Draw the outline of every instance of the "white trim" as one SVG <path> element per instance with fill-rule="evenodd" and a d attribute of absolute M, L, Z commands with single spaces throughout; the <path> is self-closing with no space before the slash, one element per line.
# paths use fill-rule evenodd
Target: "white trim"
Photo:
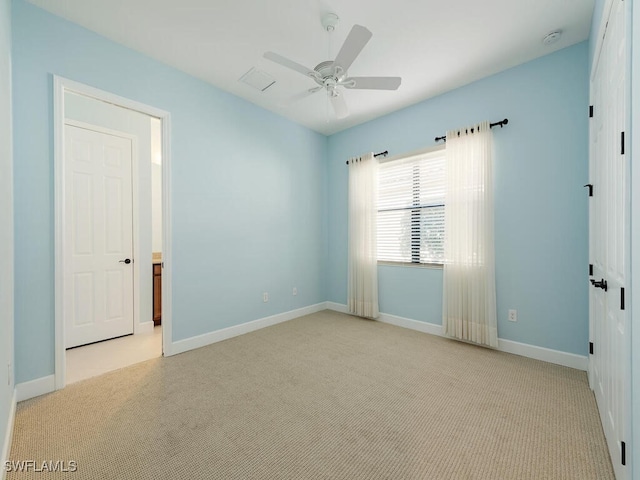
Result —
<path fill-rule="evenodd" d="M 581 370 L 587 371 L 588 363 L 588 357 L 532 345 L 498 338 L 498 351 L 504 352 Z M 443 334 L 442 325 L 434 324 L 383 313 L 381 313 L 377 321 L 446 338 Z M 326 302 L 328 309 L 344 313 L 348 313 L 348 309 L 346 305 L 332 302 Z"/>
<path fill-rule="evenodd" d="M 588 357 L 532 345 L 498 338 L 498 350 L 504 352 L 518 355 L 555 364 L 564 366 L 580 370 L 587 371 L 588 365 Z"/>
<path fill-rule="evenodd" d="M 327 301 L 326 304 L 326 308 L 330 310 L 336 311 L 342 313 L 349 314 L 348 306 L 344 304 L 341 304 Z"/>
<path fill-rule="evenodd" d="M 17 400 L 16 399 L 16 390 L 14 389 L 13 391 L 7 424 L 7 428 L 5 433 L 4 442 L 0 456 L 0 480 L 5 480 L 7 471 L 4 467 L 7 460 L 9 460 L 13 436 L 14 424 Z"/>
<path fill-rule="evenodd" d="M 326 302 L 322 302 L 317 304 L 286 312 L 225 328 L 172 343 L 172 354 L 177 354 L 205 346 L 267 327 L 303 316 L 318 312 L 326 309 Z"/>
<path fill-rule="evenodd" d="M 385 323 L 433 335 L 438 336 L 443 336 L 443 330 L 442 325 L 419 321 L 388 314 L 380 313 L 379 317 L 375 320 Z"/>
<path fill-rule="evenodd" d="M 162 289 L 163 331 L 163 345 L 165 355 L 170 345 L 172 316 L 171 305 L 171 233 L 170 212 L 171 208 L 170 195 L 171 154 L 170 143 L 170 114 L 166 111 L 55 75 L 53 75 L 53 91 L 54 173 L 54 215 L 55 261 L 54 265 L 55 291 L 55 364 L 53 377 L 55 389 L 62 389 L 65 384 L 64 314 L 63 305 L 64 294 L 63 285 L 63 240 L 65 219 L 64 214 L 64 178 L 63 171 L 64 149 L 64 126 L 65 122 L 64 103 L 64 92 L 69 91 L 158 118 L 162 121 L 163 197 L 163 285 Z M 140 322 L 134 320 L 134 333 L 139 333 L 135 329 Z M 18 394 L 18 401 L 22 400 Z"/>
<path fill-rule="evenodd" d="M 17 384 L 15 389 L 16 393 L 16 401 L 19 402 L 52 392 L 56 390 L 56 382 L 55 375 L 49 375 L 47 376 Z"/>
<path fill-rule="evenodd" d="M 53 75 L 54 83 L 59 82 L 64 89 L 108 103 L 162 119 L 166 116 L 170 116 L 168 112 L 146 104 L 124 97 L 78 82 L 57 75 Z"/>
<path fill-rule="evenodd" d="M 168 113 L 161 118 L 162 128 L 162 240 L 162 276 L 161 291 L 162 333 L 163 355 L 168 356 L 172 355 L 172 267 L 172 251 L 171 242 L 172 236 L 171 195 L 171 160 L 170 156 L 171 148 L 171 119 Z"/>
<path fill-rule="evenodd" d="M 153 333 L 155 325 L 153 321 L 149 321 L 145 322 L 142 322 L 138 324 L 135 325 L 134 329 L 134 333 L 135 335 L 142 334 L 146 334 Z"/>

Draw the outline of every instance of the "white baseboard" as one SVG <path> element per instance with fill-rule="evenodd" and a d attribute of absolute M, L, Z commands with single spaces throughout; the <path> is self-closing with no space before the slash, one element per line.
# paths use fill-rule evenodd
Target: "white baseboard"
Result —
<path fill-rule="evenodd" d="M 530 358 L 564 366 L 584 371 L 588 371 L 588 357 L 532 345 L 498 338 L 498 350 Z"/>
<path fill-rule="evenodd" d="M 55 375 L 49 375 L 44 377 L 21 383 L 16 385 L 16 400 L 18 402 L 32 398 L 55 391 Z"/>
<path fill-rule="evenodd" d="M 16 399 L 16 391 L 14 388 L 11 402 L 7 427 L 4 438 L 4 443 L 0 452 L 0 480 L 5 480 L 7 471 L 6 472 L 5 463 L 9 458 L 12 442 L 13 432 L 17 400 Z"/>
<path fill-rule="evenodd" d="M 141 322 L 134 326 L 134 334 L 138 334 L 153 333 L 155 325 L 153 321 L 149 321 L 145 322 Z"/>
<path fill-rule="evenodd" d="M 555 364 L 586 371 L 588 370 L 588 357 L 532 345 L 499 338 L 497 350 Z M 415 320 L 388 314 L 380 313 L 378 321 L 438 336 L 444 336 L 441 325 L 425 322 Z M 348 309 L 346 305 L 333 302 L 327 302 L 328 309 L 344 313 L 348 313 Z"/>
<path fill-rule="evenodd" d="M 337 303 L 333 302 L 326 302 L 326 307 L 327 309 L 339 312 L 348 314 L 349 313 L 347 305 Z"/>
<path fill-rule="evenodd" d="M 218 330 L 186 339 L 172 342 L 170 355 L 174 355 L 205 346 L 257 330 L 326 309 L 326 302 L 317 304 L 263 318 Z"/>
<path fill-rule="evenodd" d="M 441 325 L 409 319 L 406 318 L 388 314 L 380 313 L 379 317 L 376 320 L 381 322 L 390 324 L 438 336 L 443 336 L 443 330 Z"/>

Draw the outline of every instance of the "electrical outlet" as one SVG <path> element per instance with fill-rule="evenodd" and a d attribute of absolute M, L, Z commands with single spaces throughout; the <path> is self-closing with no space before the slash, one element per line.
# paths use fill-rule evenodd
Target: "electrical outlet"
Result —
<path fill-rule="evenodd" d="M 510 309 L 508 312 L 508 320 L 512 322 L 517 322 L 517 310 L 513 309 Z"/>
<path fill-rule="evenodd" d="M 292 292 L 293 296 L 296 296 L 298 293 L 297 287 L 293 287 L 293 291 Z"/>
<path fill-rule="evenodd" d="M 265 302 L 265 303 L 269 301 L 269 296 L 268 292 L 264 292 L 263 295 L 263 302 Z"/>

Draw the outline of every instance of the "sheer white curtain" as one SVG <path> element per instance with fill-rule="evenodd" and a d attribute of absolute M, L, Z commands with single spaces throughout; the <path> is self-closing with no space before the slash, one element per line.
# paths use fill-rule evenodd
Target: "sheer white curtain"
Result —
<path fill-rule="evenodd" d="M 372 152 L 360 157 L 349 159 L 348 223 L 348 308 L 350 313 L 363 317 L 377 318 L 379 313 L 378 304 L 377 257 L 377 190 L 378 186 L 377 171 L 377 162 Z"/>
<path fill-rule="evenodd" d="M 446 141 L 445 255 L 443 278 L 443 324 L 446 335 L 480 344 L 498 347 L 495 282 L 494 224 L 492 149 L 492 133 L 488 121 L 465 129 L 447 132 Z"/>

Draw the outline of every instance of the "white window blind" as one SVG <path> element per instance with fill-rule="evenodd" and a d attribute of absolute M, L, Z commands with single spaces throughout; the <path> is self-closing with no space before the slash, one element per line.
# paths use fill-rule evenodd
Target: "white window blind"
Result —
<path fill-rule="evenodd" d="M 421 264 L 442 264 L 444 257 L 444 238 L 445 152 L 443 147 L 437 150 L 401 159 L 381 163 L 379 167 L 378 211 L 378 260 L 383 261 Z"/>

